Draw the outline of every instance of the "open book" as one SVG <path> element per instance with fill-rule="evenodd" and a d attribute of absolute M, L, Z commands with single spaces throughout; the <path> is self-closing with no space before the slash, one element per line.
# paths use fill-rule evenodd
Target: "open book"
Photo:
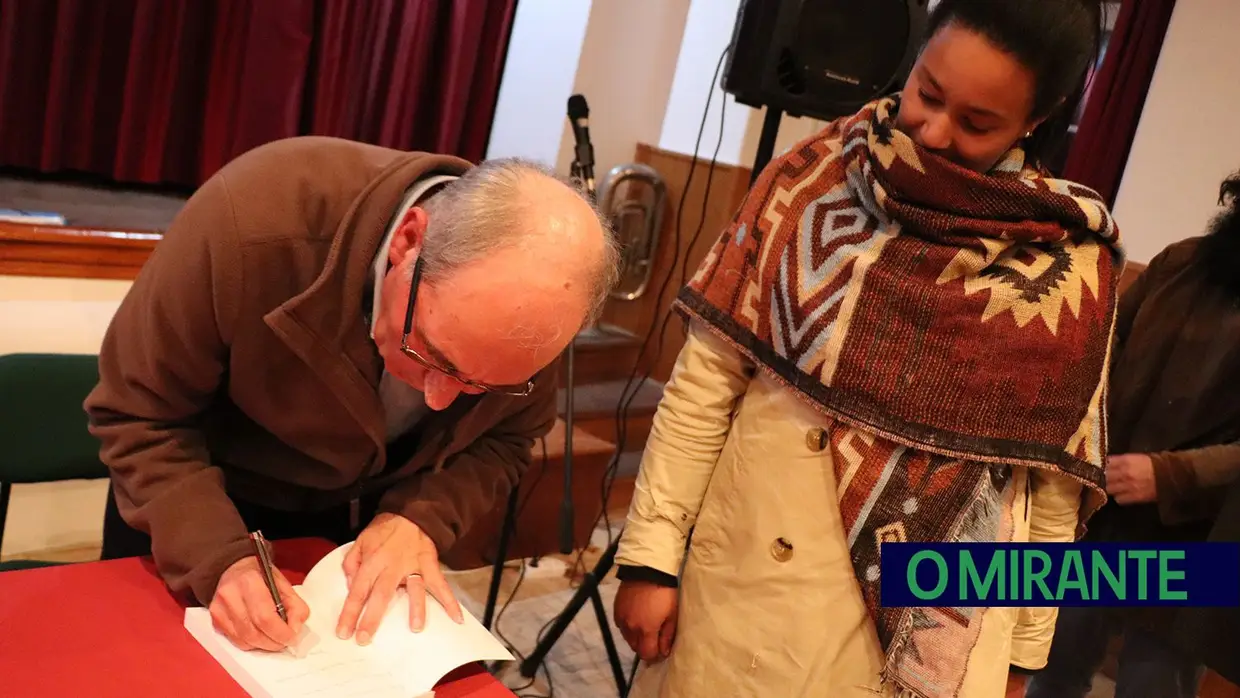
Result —
<path fill-rule="evenodd" d="M 340 640 L 335 636 L 335 627 L 349 590 L 342 566 L 349 544 L 339 547 L 316 564 L 296 590 L 311 610 L 306 626 L 314 637 L 297 652 L 241 651 L 214 628 L 207 608 L 193 607 L 186 610 L 184 624 L 187 630 L 230 674 L 254 698 L 317 697 L 430 698 L 435 684 L 452 670 L 472 662 L 490 660 L 513 660 L 512 654 L 463 607 L 464 624 L 456 624 L 434 598 L 427 594 L 425 628 L 417 633 L 410 631 L 408 597 L 403 588 L 394 596 L 370 645 L 362 647 L 354 639 Z"/>

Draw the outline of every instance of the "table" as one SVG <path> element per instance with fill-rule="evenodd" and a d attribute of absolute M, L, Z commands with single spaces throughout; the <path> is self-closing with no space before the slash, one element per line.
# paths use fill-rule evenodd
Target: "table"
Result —
<path fill-rule="evenodd" d="M 0 695 L 10 698 L 65 696 L 185 697 L 246 698 L 247 694 L 183 628 L 183 614 L 190 600 L 174 597 L 156 573 L 150 558 L 132 558 L 0 573 Z M 437 698 L 512 698 L 513 694 L 479 665 L 469 665 L 449 674 L 436 688 Z M 300 583 L 311 566 L 336 546 L 322 539 L 300 539 L 275 542 L 275 561 L 294 585 Z"/>

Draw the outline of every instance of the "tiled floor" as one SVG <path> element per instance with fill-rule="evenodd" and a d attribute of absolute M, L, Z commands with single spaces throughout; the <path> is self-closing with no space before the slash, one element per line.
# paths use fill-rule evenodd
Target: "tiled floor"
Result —
<path fill-rule="evenodd" d="M 580 581 L 580 569 L 591 570 L 607 545 L 606 531 L 600 527 L 583 557 L 577 574 L 568 575 L 576 556 L 551 556 L 540 561 L 536 568 L 523 561 L 508 564 L 502 577 L 495 629 L 498 635 L 518 657 L 518 662 L 498 669 L 496 674 L 520 696 L 547 696 L 551 694 L 547 676 L 557 698 L 600 698 L 617 693 L 593 606 L 588 603 L 579 611 L 547 654 L 544 666 L 534 681 L 519 674 L 519 662 L 537 646 L 541 634 L 570 602 Z M 489 569 L 449 573 L 449 579 L 456 590 L 461 603 L 482 620 L 491 573 Z M 610 619 L 610 613 L 618 583 L 610 572 L 599 586 L 600 598 L 609 614 L 609 625 L 626 673 L 632 670 L 633 655 Z M 511 592 L 521 579 L 515 597 Z"/>

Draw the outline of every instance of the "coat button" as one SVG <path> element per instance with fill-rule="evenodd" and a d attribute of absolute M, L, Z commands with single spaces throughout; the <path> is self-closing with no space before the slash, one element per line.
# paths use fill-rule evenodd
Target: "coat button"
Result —
<path fill-rule="evenodd" d="M 807 432 L 806 437 L 806 444 L 810 451 L 815 452 L 820 452 L 826 449 L 829 441 L 829 437 L 825 429 L 818 427 L 814 427 Z"/>
<path fill-rule="evenodd" d="M 771 545 L 771 554 L 774 559 L 779 562 L 788 562 L 793 556 L 794 551 L 792 544 L 785 538 L 779 536 Z"/>

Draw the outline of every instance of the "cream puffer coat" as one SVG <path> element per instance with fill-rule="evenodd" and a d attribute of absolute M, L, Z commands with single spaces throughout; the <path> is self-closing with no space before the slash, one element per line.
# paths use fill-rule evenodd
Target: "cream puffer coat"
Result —
<path fill-rule="evenodd" d="M 843 532 L 830 447 L 823 448 L 822 432 L 833 424 L 705 328 L 694 325 L 689 334 L 655 417 L 617 557 L 617 564 L 650 567 L 681 578 L 677 635 L 669 659 L 640 668 L 629 698 L 766 698 L 890 696 L 896 691 L 880 683 L 883 653 L 857 584 Z M 960 698 L 1002 697 L 1010 664 L 1036 670 L 1046 663 L 1058 609 L 991 608 L 984 611 L 980 636 L 968 661 Z M 1068 478 L 1015 468 L 1014 541 L 1072 541 L 1082 487 Z"/>

